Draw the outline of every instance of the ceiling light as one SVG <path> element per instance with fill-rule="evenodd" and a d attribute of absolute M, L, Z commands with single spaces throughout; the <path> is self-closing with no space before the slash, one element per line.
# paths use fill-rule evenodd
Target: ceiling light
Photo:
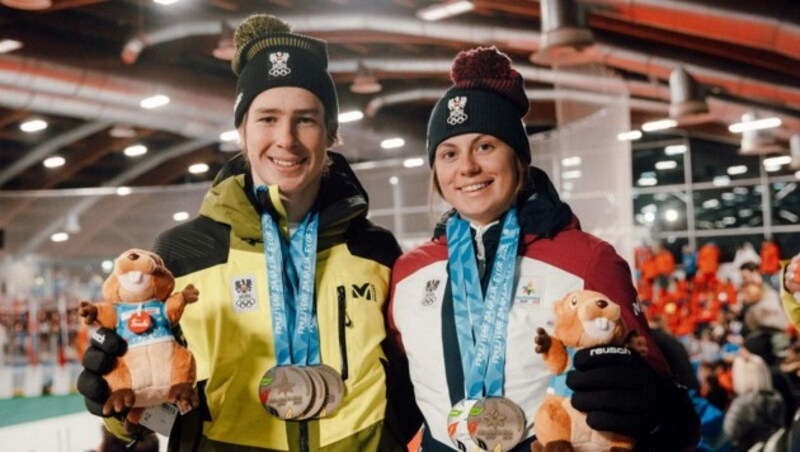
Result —
<path fill-rule="evenodd" d="M 193 174 L 201 174 L 207 172 L 209 169 L 209 165 L 208 165 L 204 163 L 197 163 L 189 166 L 188 171 Z"/>
<path fill-rule="evenodd" d="M 63 242 L 68 240 L 69 238 L 69 234 L 65 232 L 59 232 L 52 234 L 50 237 L 51 241 L 56 242 Z"/>
<path fill-rule="evenodd" d="M 642 138 L 642 132 L 638 130 L 631 130 L 631 131 L 619 133 L 616 138 L 620 141 L 628 141 L 637 140 Z"/>
<path fill-rule="evenodd" d="M 765 167 L 770 166 L 780 166 L 791 163 L 791 156 L 777 156 L 775 157 L 766 158 L 763 160 L 763 164 Z"/>
<path fill-rule="evenodd" d="M 664 214 L 664 217 L 668 222 L 672 223 L 676 221 L 679 217 L 679 214 L 677 210 L 673 209 L 667 209 Z"/>
<path fill-rule="evenodd" d="M 0 54 L 9 53 L 15 50 L 17 50 L 23 47 L 23 43 L 19 41 L 11 39 L 2 39 L 0 42 Z"/>
<path fill-rule="evenodd" d="M 727 175 L 723 175 L 721 176 L 717 176 L 713 178 L 712 183 L 715 186 L 726 186 L 730 184 L 731 180 L 729 176 Z"/>
<path fill-rule="evenodd" d="M 794 174 L 794 176 L 796 179 L 800 179 L 800 171 L 796 171 Z"/>
<path fill-rule="evenodd" d="M 660 119 L 662 120 L 653 121 L 642 124 L 641 129 L 646 132 L 650 132 L 672 128 L 678 125 L 677 121 L 673 119 Z"/>
<path fill-rule="evenodd" d="M 136 136 L 136 131 L 131 126 L 123 124 L 118 124 L 114 126 L 109 130 L 109 135 L 114 138 L 132 138 Z"/>
<path fill-rule="evenodd" d="M 569 157 L 562 159 L 561 164 L 562 162 L 562 166 L 568 167 L 575 166 L 579 166 L 582 162 L 582 161 L 581 157 L 577 156 L 572 156 L 574 157 Z"/>
<path fill-rule="evenodd" d="M 395 138 L 391 138 L 383 140 L 380 144 L 381 148 L 386 149 L 392 149 L 401 147 L 405 145 L 405 139 L 397 137 Z"/>
<path fill-rule="evenodd" d="M 748 170 L 746 165 L 735 165 L 737 166 L 732 166 L 727 168 L 727 173 L 730 175 L 736 175 L 745 174 Z"/>
<path fill-rule="evenodd" d="M 653 177 L 643 177 L 645 176 L 641 177 L 637 180 L 637 185 L 642 186 L 653 186 L 657 184 L 657 178 Z"/>
<path fill-rule="evenodd" d="M 360 60 L 359 60 L 356 74 L 352 83 L 350 86 L 350 91 L 357 94 L 373 94 L 381 91 L 382 87 L 377 78 Z"/>
<path fill-rule="evenodd" d="M 713 198 L 708 200 L 707 200 L 702 203 L 703 208 L 708 209 L 716 208 L 720 206 L 720 203 L 718 199 Z"/>
<path fill-rule="evenodd" d="M 155 4 L 168 5 L 166 6 L 174 4 L 180 1 L 181 0 L 153 0 Z"/>
<path fill-rule="evenodd" d="M 164 106 L 170 103 L 170 99 L 168 96 L 159 94 L 154 96 L 143 99 L 140 103 L 140 107 L 147 109 L 152 109 Z"/>
<path fill-rule="evenodd" d="M 734 187 L 732 191 L 736 194 L 739 195 L 747 195 L 749 192 L 747 188 L 745 187 Z"/>
<path fill-rule="evenodd" d="M 770 117 L 772 118 L 767 118 L 745 121 L 733 124 L 728 127 L 729 131 L 733 133 L 741 133 L 746 131 L 759 130 L 778 127 L 783 123 L 779 117 Z"/>
<path fill-rule="evenodd" d="M 741 217 L 748 217 L 753 215 L 753 210 L 751 209 L 741 209 L 738 211 L 738 215 Z"/>
<path fill-rule="evenodd" d="M 112 260 L 105 260 L 101 262 L 101 266 L 102 270 L 106 273 L 110 273 L 113 269 L 114 264 Z"/>
<path fill-rule="evenodd" d="M 765 165 L 764 169 L 765 169 L 766 172 L 776 172 L 781 170 L 781 166 L 779 165 Z"/>
<path fill-rule="evenodd" d="M 583 173 L 579 170 L 570 170 L 572 171 L 567 171 L 562 173 L 562 178 L 567 180 L 572 179 L 576 179 L 581 178 L 582 174 Z"/>
<path fill-rule="evenodd" d="M 417 158 L 410 158 L 403 161 L 403 165 L 406 169 L 407 168 L 419 167 L 424 165 L 425 161 L 423 158 Z"/>
<path fill-rule="evenodd" d="M 132 193 L 132 189 L 129 187 L 121 187 L 117 188 L 116 193 L 119 196 L 126 196 Z"/>
<path fill-rule="evenodd" d="M 357 110 L 353 110 L 338 114 L 338 119 L 339 123 L 347 123 L 357 121 L 363 119 L 364 115 L 361 111 Z"/>
<path fill-rule="evenodd" d="M 736 223 L 736 218 L 732 216 L 727 216 L 722 219 L 723 224 L 728 225 L 732 225 Z"/>
<path fill-rule="evenodd" d="M 399 178 L 396 176 L 391 176 L 389 179 L 389 183 L 392 185 L 397 185 L 399 182 Z"/>
<path fill-rule="evenodd" d="M 665 154 L 671 156 L 676 155 L 683 154 L 687 151 L 687 146 L 682 144 L 680 145 L 670 145 L 665 147 Z"/>
<path fill-rule="evenodd" d="M 666 161 L 659 161 L 655 163 L 655 169 L 660 170 L 668 170 L 677 168 L 678 165 L 676 161 L 670 160 Z"/>
<path fill-rule="evenodd" d="M 725 192 L 721 194 L 721 197 L 723 201 L 731 201 L 735 200 L 736 195 L 733 193 L 729 192 Z"/>
<path fill-rule="evenodd" d="M 428 21 L 435 21 L 465 13 L 474 9 L 474 5 L 472 1 L 464 0 L 456 0 L 448 2 L 432 5 L 422 9 L 418 10 L 416 14 L 418 18 Z"/>
<path fill-rule="evenodd" d="M 188 212 L 183 211 L 174 213 L 172 217 L 174 221 L 178 222 L 187 220 L 190 216 Z"/>
<path fill-rule="evenodd" d="M 653 212 L 647 212 L 643 214 L 643 215 L 645 222 L 650 223 L 654 222 L 655 218 L 655 213 Z"/>
<path fill-rule="evenodd" d="M 48 158 L 44 160 L 43 165 L 48 168 L 55 168 L 63 166 L 66 162 L 64 158 L 59 156 L 54 156 Z"/>
<path fill-rule="evenodd" d="M 35 119 L 24 122 L 20 125 L 20 130 L 27 133 L 31 133 L 40 131 L 45 129 L 48 127 L 48 123 L 46 121 L 39 119 Z"/>
<path fill-rule="evenodd" d="M 230 130 L 222 133 L 219 135 L 219 139 L 224 142 L 228 142 L 235 141 L 239 139 L 239 135 L 237 130 L 233 129 L 235 130 Z"/>
<path fill-rule="evenodd" d="M 124 149 L 124 154 L 129 157 L 137 157 L 146 154 L 148 150 L 146 146 L 139 144 L 129 146 Z"/>
<path fill-rule="evenodd" d="M 575 184 L 572 182 L 563 182 L 562 185 L 562 189 L 568 191 L 570 191 L 574 189 L 575 188 Z"/>

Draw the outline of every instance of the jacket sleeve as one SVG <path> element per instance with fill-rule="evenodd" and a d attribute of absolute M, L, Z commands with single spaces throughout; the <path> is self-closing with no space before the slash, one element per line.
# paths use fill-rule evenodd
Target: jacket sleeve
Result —
<path fill-rule="evenodd" d="M 797 300 L 794 295 L 787 290 L 784 284 L 785 278 L 786 266 L 788 265 L 788 261 L 782 266 L 781 273 L 781 301 L 785 312 L 790 321 L 796 328 L 800 328 L 800 300 Z"/>
<path fill-rule="evenodd" d="M 387 368 L 387 412 L 386 416 L 389 427 L 405 445 L 412 439 L 422 425 L 422 415 L 416 404 L 413 387 L 410 377 L 409 364 L 402 345 L 402 340 L 394 322 L 393 313 L 396 278 L 393 269 L 390 285 L 389 297 L 385 306 L 384 318 L 387 337 L 382 345 L 388 361 Z"/>
<path fill-rule="evenodd" d="M 634 330 L 647 341 L 648 350 L 646 359 L 661 375 L 669 375 L 670 370 L 648 327 L 642 308 L 637 298 L 637 294 L 632 282 L 632 274 L 628 265 L 614 250 L 610 244 L 601 242 L 595 249 L 586 272 L 585 288 L 602 293 L 621 306 L 625 325 L 630 330 Z"/>
<path fill-rule="evenodd" d="M 621 306 L 624 321 L 629 330 L 634 330 L 647 341 L 648 349 L 646 359 L 659 375 L 659 411 L 662 420 L 659 427 L 640 443 L 637 449 L 668 451 L 694 450 L 700 439 L 700 427 L 699 418 L 689 397 L 687 389 L 676 382 L 663 355 L 651 333 L 632 283 L 632 276 L 629 266 L 614 250 L 608 243 L 601 242 L 595 249 L 586 274 L 585 283 L 586 289 L 597 291 L 604 294 Z"/>

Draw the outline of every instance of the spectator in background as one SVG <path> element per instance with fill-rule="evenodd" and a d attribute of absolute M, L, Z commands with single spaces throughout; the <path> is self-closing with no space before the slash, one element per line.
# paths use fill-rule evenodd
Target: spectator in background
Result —
<path fill-rule="evenodd" d="M 786 352 L 788 345 L 776 344 L 774 338 L 769 334 L 762 331 L 758 331 L 750 335 L 744 342 L 743 346 L 747 353 L 752 355 L 756 355 L 763 360 L 769 371 L 772 385 L 776 392 L 780 394 L 785 406 L 783 425 L 788 427 L 792 422 L 798 404 L 792 386 L 791 379 L 780 367 L 781 360 L 778 355 Z"/>
<path fill-rule="evenodd" d="M 742 308 L 742 316 L 745 328 L 742 335 L 746 336 L 751 332 L 758 330 L 767 330 L 775 334 L 780 334 L 784 335 L 789 323 L 782 309 L 778 293 L 770 286 L 764 283 L 758 264 L 752 261 L 741 263 L 739 268 L 741 279 L 739 297 Z"/>
<path fill-rule="evenodd" d="M 780 250 L 777 244 L 769 238 L 766 238 L 762 244 L 760 252 L 761 263 L 760 266 L 760 271 L 767 279 L 774 288 L 778 287 L 779 283 L 776 279 L 775 276 L 780 274 Z"/>
<path fill-rule="evenodd" d="M 691 247 L 687 244 L 682 247 L 682 263 L 683 269 L 685 273 L 685 280 L 689 281 L 693 280 L 695 275 L 697 271 L 697 255 Z"/>
<path fill-rule="evenodd" d="M 785 408 L 781 396 L 773 389 L 769 369 L 762 359 L 756 355 L 744 351 L 734 359 L 733 368 L 733 384 L 736 395 L 729 408 L 724 421 L 724 431 L 731 440 L 734 451 L 747 451 L 758 442 L 765 441 L 776 431 L 782 427 L 785 412 Z"/>

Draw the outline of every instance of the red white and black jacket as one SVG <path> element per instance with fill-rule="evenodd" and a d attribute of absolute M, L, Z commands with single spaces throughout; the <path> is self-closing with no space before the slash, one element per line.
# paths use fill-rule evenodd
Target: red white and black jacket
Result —
<path fill-rule="evenodd" d="M 513 300 L 510 309 L 506 352 L 504 394 L 521 407 L 527 418 L 526 441 L 517 447 L 527 451 L 533 435 L 533 417 L 544 396 L 552 376 L 535 350 L 534 338 L 538 326 L 552 332 L 553 311 L 552 303 L 571 290 L 586 289 L 603 293 L 622 307 L 624 322 L 628 328 L 639 332 L 648 342 L 648 361 L 659 373 L 668 374 L 668 367 L 651 336 L 633 286 L 629 266 L 615 251 L 611 245 L 581 230 L 577 219 L 566 204 L 560 201 L 548 178 L 541 170 L 531 168 L 533 186 L 517 205 L 521 231 Z M 448 437 L 446 421 L 450 407 L 464 398 L 464 381 L 455 325 L 448 269 L 448 253 L 443 220 L 436 229 L 433 239 L 403 255 L 394 264 L 388 317 L 390 338 L 407 355 L 417 404 L 426 419 L 422 448 L 425 452 L 455 449 Z M 485 252 L 487 267 L 491 269 L 501 230 L 499 222 L 485 231 L 473 232 L 477 253 Z M 483 279 L 484 291 L 491 272 L 486 270 Z"/>

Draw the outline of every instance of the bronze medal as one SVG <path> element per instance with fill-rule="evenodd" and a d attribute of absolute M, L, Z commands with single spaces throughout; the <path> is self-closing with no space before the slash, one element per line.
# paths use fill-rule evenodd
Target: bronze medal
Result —
<path fill-rule="evenodd" d="M 313 398 L 313 384 L 307 373 L 294 366 L 278 366 L 272 368 L 262 377 L 259 388 L 259 397 L 262 404 L 269 413 L 281 419 L 288 420 L 296 419 L 308 410 Z"/>
<path fill-rule="evenodd" d="M 325 403 L 327 396 L 327 390 L 325 380 L 319 373 L 316 366 L 311 366 L 307 367 L 299 367 L 299 369 L 305 372 L 309 377 L 312 383 L 313 394 L 311 402 L 307 411 L 295 419 L 300 420 L 310 419 L 316 417 L 322 409 Z"/>
<path fill-rule="evenodd" d="M 468 424 L 467 420 L 471 409 L 477 401 L 472 399 L 464 399 L 454 405 L 449 412 L 447 420 L 447 428 L 448 434 L 453 444 L 457 447 L 459 451 L 466 452 L 482 452 L 483 450 L 471 439 L 468 429 Z"/>
<path fill-rule="evenodd" d="M 318 417 L 322 418 L 330 415 L 336 411 L 341 404 L 343 400 L 345 392 L 345 387 L 344 382 L 340 374 L 330 366 L 325 364 L 314 367 L 326 382 L 327 394 L 325 403 L 320 412 Z"/>
<path fill-rule="evenodd" d="M 515 403 L 504 397 L 489 397 L 477 401 L 470 411 L 467 421 L 469 434 L 472 439 L 479 447 L 492 452 L 502 452 L 511 450 L 522 440 L 526 425 L 524 413 Z"/>

